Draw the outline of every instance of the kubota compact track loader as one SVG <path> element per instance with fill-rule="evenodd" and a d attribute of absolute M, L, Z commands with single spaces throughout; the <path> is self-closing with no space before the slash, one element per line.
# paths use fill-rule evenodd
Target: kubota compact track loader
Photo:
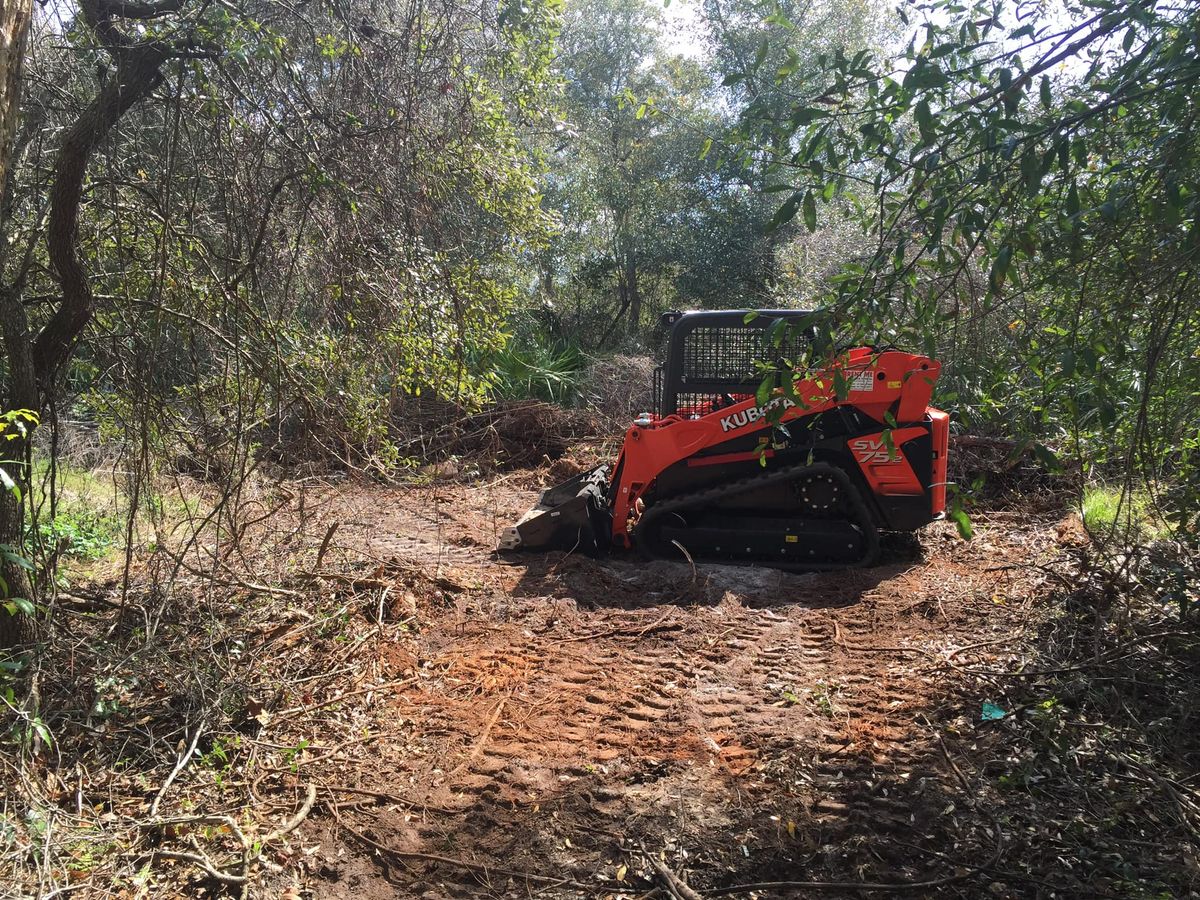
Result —
<path fill-rule="evenodd" d="M 616 463 L 585 473 L 542 493 L 539 503 L 501 537 L 499 550 L 577 550 L 594 556 L 610 550 L 638 549 L 646 556 L 809 570 L 871 565 L 879 554 L 879 531 L 911 532 L 944 514 L 949 416 L 928 405 L 941 365 L 935 360 L 894 349 L 862 346 L 835 353 L 826 365 L 797 373 L 791 392 L 778 387 L 760 404 L 764 365 L 777 368 L 805 358 L 814 313 L 766 309 L 752 318 L 744 311 L 669 313 L 662 320 L 670 329 L 666 360 L 655 372 L 655 412 L 640 415 L 628 430 Z M 790 327 L 775 326 L 783 318 Z"/>

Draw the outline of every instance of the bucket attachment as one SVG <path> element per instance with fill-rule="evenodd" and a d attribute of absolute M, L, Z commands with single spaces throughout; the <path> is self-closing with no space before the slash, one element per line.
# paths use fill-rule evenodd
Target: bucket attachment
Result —
<path fill-rule="evenodd" d="M 608 466 L 600 466 L 543 492 L 536 506 L 529 510 L 515 525 L 505 529 L 499 541 L 498 550 L 554 550 L 579 551 L 594 557 L 607 550 L 610 542 L 612 518 L 607 497 L 608 481 Z"/>

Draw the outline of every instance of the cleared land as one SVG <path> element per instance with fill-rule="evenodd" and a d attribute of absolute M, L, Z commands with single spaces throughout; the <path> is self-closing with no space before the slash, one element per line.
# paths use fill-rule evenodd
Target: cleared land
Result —
<path fill-rule="evenodd" d="M 81 635 L 43 691 L 48 708 L 109 695 L 115 712 L 57 734 L 56 748 L 30 760 L 42 779 L 9 803 L 41 801 L 55 851 L 16 875 L 37 871 L 47 884 L 80 883 L 104 896 L 239 895 L 294 897 L 607 896 L 786 895 L 774 882 L 822 882 L 824 896 L 857 896 L 863 884 L 950 896 L 1132 896 L 1135 889 L 1185 891 L 1192 880 L 1189 787 L 1162 789 L 1106 749 L 1118 726 L 1094 726 L 1087 665 L 1040 674 L 1065 616 L 1057 567 L 1084 542 L 1077 520 L 1060 512 L 982 512 L 969 544 L 939 523 L 874 569 L 817 574 L 554 554 L 496 559 L 494 535 L 560 473 L 542 468 L 469 483 L 457 480 L 407 487 L 298 484 L 263 502 L 264 517 L 243 536 L 247 559 L 226 558 L 187 599 L 126 601 L 98 586 L 68 619 Z M 100 679 L 116 646 L 127 648 L 116 688 Z M 1126 665 L 1153 642 L 1102 651 Z"/>

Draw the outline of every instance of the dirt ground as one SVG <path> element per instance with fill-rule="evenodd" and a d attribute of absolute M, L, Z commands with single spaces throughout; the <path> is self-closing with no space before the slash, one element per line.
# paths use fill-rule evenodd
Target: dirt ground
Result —
<path fill-rule="evenodd" d="M 347 679 L 299 702 L 323 705 L 322 752 L 301 748 L 291 769 L 264 780 L 258 790 L 294 796 L 312 771 L 336 800 L 314 811 L 300 830 L 302 879 L 287 889 L 320 898 L 643 895 L 665 888 L 664 866 L 706 897 L 734 887 L 743 897 L 784 895 L 771 881 L 829 882 L 824 895 L 859 895 L 847 883 L 906 882 L 909 892 L 962 896 L 1023 894 L 1004 879 L 985 768 L 1002 750 L 1000 711 L 1014 716 L 1003 684 L 971 674 L 976 665 L 1006 667 L 1025 654 L 1049 588 L 1041 569 L 1078 530 L 1059 514 L 995 513 L 979 516 L 969 544 L 940 522 L 922 532 L 920 549 L 894 549 L 876 569 L 800 575 L 761 569 L 546 554 L 498 558 L 492 551 L 499 531 L 531 504 L 551 472 L 520 472 L 487 483 L 325 491 L 312 505 L 316 531 L 334 526 L 328 552 L 365 572 L 354 584 L 361 635 L 331 662 L 354 653 Z"/>

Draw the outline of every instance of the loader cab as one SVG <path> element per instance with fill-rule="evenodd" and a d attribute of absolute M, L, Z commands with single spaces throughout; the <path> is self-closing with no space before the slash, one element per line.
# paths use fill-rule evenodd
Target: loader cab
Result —
<path fill-rule="evenodd" d="M 720 311 L 670 311 L 660 317 L 659 328 L 666 336 L 666 346 L 654 376 L 655 413 L 660 417 L 701 415 L 745 399 L 756 392 L 764 377 L 763 365 L 784 369 L 786 359 L 794 364 L 805 357 L 816 332 L 816 320 L 822 313 L 805 310 L 758 310 L 756 316 L 747 321 L 750 310 L 724 310 Z M 772 331 L 782 319 L 791 326 L 778 331 Z"/>

